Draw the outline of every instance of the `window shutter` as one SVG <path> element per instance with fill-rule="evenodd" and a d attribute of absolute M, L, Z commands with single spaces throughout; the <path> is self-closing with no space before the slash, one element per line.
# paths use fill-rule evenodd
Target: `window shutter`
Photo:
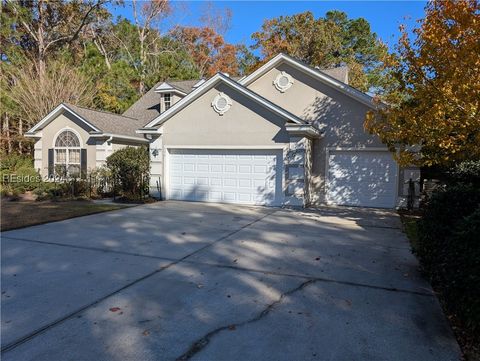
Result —
<path fill-rule="evenodd" d="M 53 178 L 54 176 L 54 150 L 55 149 L 52 148 L 48 149 L 48 176 L 49 178 Z"/>
<path fill-rule="evenodd" d="M 87 176 L 87 149 L 81 149 L 80 157 L 81 169 L 81 178 L 86 178 Z"/>

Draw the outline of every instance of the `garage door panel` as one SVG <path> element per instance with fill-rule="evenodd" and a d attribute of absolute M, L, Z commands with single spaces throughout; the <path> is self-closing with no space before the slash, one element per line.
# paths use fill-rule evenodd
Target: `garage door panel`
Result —
<path fill-rule="evenodd" d="M 190 200 L 219 202 L 229 202 L 247 204 L 270 204 L 274 205 L 281 204 L 282 167 L 278 167 L 280 171 L 276 172 L 276 164 L 283 162 L 281 149 L 277 151 L 257 150 L 203 150 L 183 149 L 181 150 L 170 150 L 169 165 L 170 174 L 169 178 L 170 198 Z"/>
<path fill-rule="evenodd" d="M 395 206 L 396 192 L 396 188 L 397 166 L 392 156 L 389 152 L 353 151 L 333 151 L 329 156 L 328 166 L 327 201 L 332 204 L 374 207 L 391 208 Z"/>

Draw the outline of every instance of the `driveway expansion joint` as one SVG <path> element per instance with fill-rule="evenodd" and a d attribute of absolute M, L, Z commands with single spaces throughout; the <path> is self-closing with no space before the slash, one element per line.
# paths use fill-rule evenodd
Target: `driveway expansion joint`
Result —
<path fill-rule="evenodd" d="M 230 269 L 240 271 L 255 273 L 260 273 L 268 275 L 314 280 L 320 282 L 332 283 L 350 286 L 381 290 L 391 292 L 396 292 L 409 294 L 429 297 L 433 297 L 436 295 L 432 292 L 427 292 L 391 287 L 382 286 L 363 283 L 354 282 L 314 276 L 279 272 L 259 269 L 255 269 L 237 266 L 221 264 L 216 264 L 193 261 L 185 261 L 184 263 L 206 266 Z"/>
<path fill-rule="evenodd" d="M 110 249 L 101 248 L 97 247 L 83 246 L 68 244 L 64 244 L 55 242 L 47 241 L 34 240 L 23 238 L 12 237 L 8 236 L 5 236 L 1 239 L 7 239 L 24 242 L 29 242 L 54 246 L 58 246 L 63 247 L 77 249 L 107 253 L 119 254 L 129 256 L 150 258 L 169 261 L 174 261 L 177 259 L 164 257 L 142 254 L 122 251 Z"/>
<path fill-rule="evenodd" d="M 185 361 L 190 359 L 205 348 L 210 342 L 213 337 L 226 330 L 238 328 L 259 321 L 265 317 L 271 312 L 273 311 L 276 306 L 282 303 L 285 298 L 299 291 L 318 281 L 314 279 L 308 279 L 307 281 L 303 282 L 298 286 L 281 294 L 277 300 L 267 305 L 259 314 L 252 318 L 242 322 L 219 327 L 207 333 L 192 344 L 187 351 L 176 359 L 176 361 Z"/>

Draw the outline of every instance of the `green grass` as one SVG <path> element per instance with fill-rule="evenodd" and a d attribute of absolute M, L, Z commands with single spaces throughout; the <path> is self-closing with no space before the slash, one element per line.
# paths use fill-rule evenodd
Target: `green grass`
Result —
<path fill-rule="evenodd" d="M 418 223 L 420 219 L 418 216 L 414 216 L 405 214 L 401 214 L 401 218 L 405 233 L 410 241 L 413 250 L 415 251 L 418 245 L 419 236 L 418 229 Z"/>

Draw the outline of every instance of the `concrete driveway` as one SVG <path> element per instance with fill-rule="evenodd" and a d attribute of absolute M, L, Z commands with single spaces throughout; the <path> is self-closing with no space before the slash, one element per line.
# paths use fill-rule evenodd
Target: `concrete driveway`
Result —
<path fill-rule="evenodd" d="M 2 233 L 2 360 L 173 360 L 177 359 L 216 360 L 459 360 L 460 351 L 430 286 L 419 276 L 417 264 L 395 214 L 387 211 L 335 208 L 301 211 L 270 208 L 175 202 L 162 202 L 154 204 L 84 217 Z"/>

